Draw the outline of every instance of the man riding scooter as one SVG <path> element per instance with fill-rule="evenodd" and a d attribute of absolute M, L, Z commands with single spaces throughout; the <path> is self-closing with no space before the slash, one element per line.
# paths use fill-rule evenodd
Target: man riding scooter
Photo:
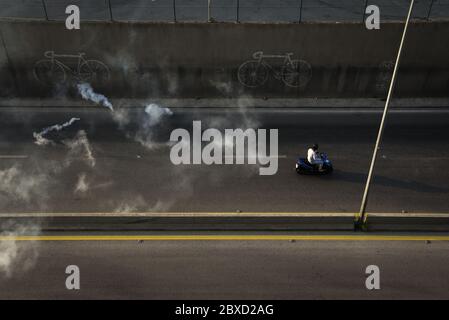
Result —
<path fill-rule="evenodd" d="M 319 145 L 315 144 L 309 148 L 307 154 L 307 158 L 297 158 L 295 166 L 296 172 L 299 174 L 308 174 L 317 175 L 328 174 L 333 171 L 333 166 L 331 162 L 328 158 L 326 153 L 318 153 L 318 146 Z"/>
<path fill-rule="evenodd" d="M 323 171 L 323 163 L 324 163 L 319 153 L 318 152 L 318 144 L 314 144 L 311 148 L 308 149 L 307 159 L 309 163 L 315 166 L 318 166 L 318 169 L 320 172 Z"/>

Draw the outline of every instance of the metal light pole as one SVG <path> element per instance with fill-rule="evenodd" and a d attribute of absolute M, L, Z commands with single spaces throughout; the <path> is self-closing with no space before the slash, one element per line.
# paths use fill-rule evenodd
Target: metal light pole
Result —
<path fill-rule="evenodd" d="M 42 4 L 46 20 L 48 21 L 49 19 L 47 10 L 45 0 L 42 0 Z"/>
<path fill-rule="evenodd" d="M 173 8 L 174 22 L 177 22 L 176 9 L 176 0 L 173 0 Z"/>
<path fill-rule="evenodd" d="M 237 8 L 236 17 L 236 21 L 237 23 L 241 22 L 238 20 L 240 20 L 239 13 L 240 9 L 239 11 L 240 7 L 239 0 L 237 0 L 237 5 L 236 10 Z"/>
<path fill-rule="evenodd" d="M 365 0 L 365 3 L 363 9 L 362 19 L 362 23 L 365 23 L 366 9 L 368 5 L 368 0 Z"/>
<path fill-rule="evenodd" d="M 430 4 L 427 16 L 427 20 L 429 20 L 431 13 L 434 2 L 434 0 L 431 0 L 431 4 Z"/>
<path fill-rule="evenodd" d="M 114 21 L 113 18 L 112 8 L 111 4 L 111 0 L 108 0 L 109 10 L 110 17 L 110 21 L 112 22 Z"/>
<path fill-rule="evenodd" d="M 211 22 L 211 0 L 208 0 L 208 22 Z"/>
<path fill-rule="evenodd" d="M 357 222 L 363 225 L 365 224 L 367 219 L 367 215 L 365 211 L 367 204 L 369 191 L 375 164 L 379 147 L 381 141 L 385 123 L 386 117 L 395 83 L 398 68 L 402 51 L 403 46 L 407 31 L 409 22 L 413 8 L 414 0 L 411 0 L 410 6 L 404 28 L 397 56 L 393 73 L 388 93 L 380 126 L 373 154 L 364 192 L 361 206 L 359 214 L 357 218 Z"/>

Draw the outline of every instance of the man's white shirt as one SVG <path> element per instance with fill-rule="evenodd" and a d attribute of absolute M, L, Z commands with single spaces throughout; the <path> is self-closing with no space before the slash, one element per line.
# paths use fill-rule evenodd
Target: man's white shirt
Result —
<path fill-rule="evenodd" d="M 321 160 L 321 159 L 318 153 L 311 148 L 308 149 L 308 154 L 307 156 L 308 162 L 312 164 L 316 162 L 316 160 Z"/>

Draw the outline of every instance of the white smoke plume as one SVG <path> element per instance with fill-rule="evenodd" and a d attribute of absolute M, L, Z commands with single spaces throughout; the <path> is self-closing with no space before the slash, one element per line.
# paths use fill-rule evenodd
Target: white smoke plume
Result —
<path fill-rule="evenodd" d="M 74 122 L 81 120 L 80 118 L 71 118 L 70 120 L 60 125 L 61 124 L 57 124 L 44 128 L 41 132 L 37 133 L 35 132 L 34 131 L 33 136 L 35 139 L 35 143 L 38 145 L 46 145 L 52 142 L 48 139 L 44 137 L 47 134 L 52 131 L 60 131 L 67 127 L 71 126 Z"/>
<path fill-rule="evenodd" d="M 77 159 L 80 155 L 83 156 L 83 160 L 85 160 L 89 166 L 93 168 L 96 164 L 96 160 L 93 154 L 92 149 L 86 134 L 85 130 L 80 130 L 74 139 L 64 141 L 64 143 L 69 149 L 69 150 L 65 164 L 68 166 L 72 163 L 74 159 Z"/>
<path fill-rule="evenodd" d="M 95 93 L 92 87 L 89 83 L 82 83 L 77 85 L 78 91 L 83 98 L 83 99 L 91 101 L 101 105 L 108 108 L 112 111 L 114 111 L 114 110 L 113 106 L 108 99 L 108 98 L 101 94 Z"/>
<path fill-rule="evenodd" d="M 89 189 L 89 184 L 86 180 L 86 173 L 82 173 L 78 176 L 78 179 L 77 183 L 75 187 L 75 193 L 84 193 L 88 191 Z"/>
<path fill-rule="evenodd" d="M 67 186 L 67 181 L 61 179 L 74 162 L 84 162 L 90 168 L 94 168 L 95 164 L 95 159 L 92 154 L 86 137 L 81 134 L 81 138 L 73 139 L 66 143 L 68 150 L 64 150 L 65 155 L 63 159 L 57 160 L 52 160 L 41 158 L 33 159 L 31 163 L 18 163 L 0 170 L 0 208 L 1 212 L 10 212 L 18 207 L 22 210 L 29 211 L 45 211 L 49 209 L 50 200 L 48 201 L 52 194 Z M 90 181 L 87 178 L 77 183 L 76 188 L 80 191 L 87 191 L 85 187 L 89 188 Z"/>
<path fill-rule="evenodd" d="M 131 123 L 130 112 L 128 109 L 119 109 L 114 112 L 113 117 L 119 126 L 119 128 L 125 132 L 128 138 L 135 140 L 148 149 L 154 149 L 160 147 L 166 146 L 168 142 L 157 142 L 155 138 L 156 128 L 163 120 L 166 117 L 173 115 L 173 113 L 169 108 L 161 107 L 158 105 L 153 103 L 146 106 L 144 110 L 146 116 L 138 118 L 137 129 L 133 134 L 125 127 Z"/>
<path fill-rule="evenodd" d="M 164 117 L 170 116 L 174 113 L 168 108 L 161 107 L 155 104 L 151 104 L 145 107 L 145 112 L 147 116 L 143 118 L 142 122 L 139 125 L 139 129 L 136 134 L 134 138 L 135 140 L 148 149 L 153 149 L 166 146 L 168 145 L 168 142 L 160 142 L 156 141 L 155 137 L 156 129 L 155 127 L 160 124 Z"/>
<path fill-rule="evenodd" d="M 77 182 L 74 188 L 74 194 L 85 194 L 86 192 L 95 190 L 100 189 L 104 189 L 108 188 L 113 185 L 114 185 L 114 181 L 107 181 L 95 184 L 93 184 L 94 180 L 94 179 L 88 177 L 88 173 L 83 172 L 78 175 L 78 177 Z"/>
<path fill-rule="evenodd" d="M 9 278 L 26 272 L 33 268 L 38 257 L 38 251 L 39 243 L 35 241 L 18 241 L 16 237 L 25 236 L 36 236 L 40 234 L 41 230 L 40 225 L 30 221 L 26 223 L 18 223 L 12 219 L 8 220 L 3 219 L 0 223 L 0 238 L 7 238 L 5 239 L 0 239 L 0 280 L 3 278 Z M 30 205 L 35 210 L 44 208 L 47 202 L 48 190 L 50 183 L 49 176 L 42 172 L 38 166 L 21 166 L 17 164 L 10 168 L 0 171 L 0 201 L 1 207 L 14 203 L 20 204 L 21 208 L 25 208 Z"/>
<path fill-rule="evenodd" d="M 36 144 L 40 146 L 46 146 L 44 145 L 52 144 L 53 142 L 52 140 L 45 138 L 42 136 L 36 133 L 33 133 L 33 135 L 35 139 L 35 144 Z"/>
<path fill-rule="evenodd" d="M 30 241 L 23 242 L 21 241 L 17 241 L 17 237 L 25 235 L 30 236 L 37 236 L 40 232 L 40 227 L 37 225 L 16 225 L 14 222 L 10 221 L 0 225 L 0 230 L 6 230 L 0 233 L 0 237 L 7 237 L 7 240 L 0 240 L 0 277 L 4 277 L 8 278 L 12 277 L 14 273 L 24 272 L 29 270 L 34 266 L 38 256 L 38 242 Z"/>
<path fill-rule="evenodd" d="M 15 207 L 19 204 L 24 210 L 46 210 L 48 205 L 48 199 L 51 195 L 51 190 L 56 187 L 61 183 L 67 183 L 58 180 L 64 170 L 68 169 L 74 161 L 84 161 L 90 168 L 94 168 L 96 164 L 96 160 L 94 156 L 86 134 L 83 130 L 80 130 L 73 139 L 62 141 L 66 147 L 65 155 L 62 160 L 57 160 L 34 158 L 32 162 L 25 165 L 20 163 L 4 168 L 0 168 L 0 209 L 3 211 Z"/>
<path fill-rule="evenodd" d="M 14 166 L 4 170 L 0 170 L 0 199 L 4 196 L 10 201 L 24 201 L 28 202 L 32 200 L 33 197 L 40 194 L 40 192 L 47 181 L 47 176 L 44 174 L 24 174 L 21 168 Z"/>
<path fill-rule="evenodd" d="M 155 104 L 150 104 L 145 108 L 145 112 L 148 116 L 147 125 L 151 127 L 156 125 L 160 123 L 162 119 L 162 117 L 167 115 L 170 116 L 174 113 L 168 108 L 164 108 L 159 106 Z"/>
<path fill-rule="evenodd" d="M 233 91 L 233 86 L 231 82 L 226 82 L 213 80 L 209 80 L 209 83 L 213 86 L 221 93 L 225 96 L 231 96 Z"/>
<path fill-rule="evenodd" d="M 80 130 L 74 139 L 63 141 L 68 150 L 64 161 L 37 161 L 32 165 L 24 165 L 16 164 L 8 168 L 0 170 L 0 203 L 3 210 L 16 203 L 25 209 L 28 207 L 32 210 L 39 210 L 46 209 L 51 186 L 57 186 L 57 176 L 74 161 L 81 157 L 91 167 L 95 167 L 95 159 L 85 131 Z M 22 225 L 11 220 L 0 224 L 0 278 L 9 278 L 17 274 L 27 271 L 33 267 L 38 257 L 38 241 L 18 241 L 16 237 L 25 236 L 34 236 L 40 233 L 40 225 L 34 224 Z M 52 131 L 60 131 L 81 119 L 73 118 L 64 124 L 59 124 L 48 127 L 38 133 L 33 134 L 37 143 L 51 143 L 43 136 Z M 79 176 L 79 180 L 76 186 L 77 192 L 87 192 L 89 185 L 84 173 Z"/>
<path fill-rule="evenodd" d="M 155 127 L 167 116 L 170 116 L 174 113 L 168 108 L 160 107 L 159 105 L 152 103 L 146 106 L 145 109 L 146 116 L 138 124 L 138 130 L 134 135 L 129 133 L 125 128 L 131 122 L 130 119 L 129 110 L 123 109 L 115 110 L 109 100 L 105 96 L 94 92 L 90 84 L 86 83 L 82 83 L 77 85 L 80 94 L 85 99 L 93 101 L 109 108 L 113 113 L 113 118 L 118 124 L 120 128 L 125 131 L 127 136 L 142 144 L 144 146 L 151 149 L 166 145 L 166 143 L 159 143 L 154 140 Z"/>
<path fill-rule="evenodd" d="M 137 195 L 132 198 L 132 200 L 122 200 L 119 204 L 115 209 L 114 212 L 117 213 L 130 213 L 143 210 L 144 209 L 142 208 L 146 206 L 146 202 L 145 200 L 141 195 Z"/>
<path fill-rule="evenodd" d="M 127 213 L 150 212 L 159 212 L 168 211 L 171 206 L 176 202 L 172 199 L 164 200 L 157 200 L 154 205 L 149 205 L 142 195 L 139 195 L 132 198 L 126 200 L 122 200 L 114 210 L 114 213 Z"/>

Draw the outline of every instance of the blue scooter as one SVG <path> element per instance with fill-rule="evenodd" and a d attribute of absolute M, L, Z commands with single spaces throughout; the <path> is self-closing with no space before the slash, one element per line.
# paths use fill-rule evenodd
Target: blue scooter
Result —
<path fill-rule="evenodd" d="M 313 175 L 323 175 L 332 173 L 333 169 L 332 162 L 328 159 L 327 154 L 323 153 L 320 154 L 322 161 L 323 159 L 323 165 L 322 170 L 319 170 L 319 166 L 310 164 L 306 158 L 298 158 L 296 162 L 296 171 L 298 174 Z"/>

